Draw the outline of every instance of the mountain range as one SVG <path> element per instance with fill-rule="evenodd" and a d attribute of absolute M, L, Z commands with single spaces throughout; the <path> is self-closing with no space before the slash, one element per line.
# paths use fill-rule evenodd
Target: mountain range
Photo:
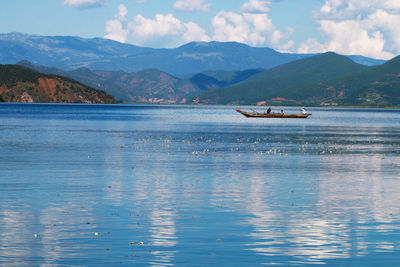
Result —
<path fill-rule="evenodd" d="M 70 71 L 63 71 L 59 69 L 42 66 L 38 66 L 26 61 L 18 63 L 41 72 L 66 76 L 95 88 L 99 88 L 114 96 L 121 101 L 127 103 L 137 102 L 142 103 L 230 104 L 241 105 L 331 105 L 393 106 L 399 106 L 400 100 L 400 57 L 395 58 L 379 66 L 367 66 L 356 63 L 346 57 L 332 52 L 326 53 L 287 63 L 268 70 L 260 69 L 254 69 L 242 71 L 210 71 L 178 77 L 155 69 L 144 70 L 136 73 L 127 73 L 120 71 L 92 71 L 86 68 L 82 68 Z"/>
<path fill-rule="evenodd" d="M 316 55 L 283 54 L 268 48 L 253 48 L 239 43 L 193 42 L 175 49 L 156 49 L 133 46 L 99 38 L 87 39 L 76 37 L 46 37 L 13 33 L 0 35 L 0 62 L 10 60 L 24 59 L 16 65 L 2 66 L 3 71 L 1 83 L 0 101 L 80 102 L 115 102 L 114 98 L 110 100 L 99 99 L 96 94 L 110 94 L 123 103 L 158 103 L 272 105 L 351 105 L 374 106 L 400 106 L 400 62 L 399 56 L 387 62 L 357 56 L 349 57 L 330 52 Z M 78 91 L 81 98 L 71 97 Z M 162 68 L 172 68 L 171 72 L 167 72 Z M 102 70 L 94 68 L 97 66 L 105 66 Z M 37 64 L 37 62 L 51 62 L 47 64 Z M 66 91 L 69 97 L 61 96 Z M 84 98 L 85 93 L 93 98 Z M 30 73 L 27 68 L 35 71 Z"/>
<path fill-rule="evenodd" d="M 22 60 L 27 60 L 36 65 L 42 65 L 67 70 L 72 70 L 84 67 L 93 70 L 136 72 L 146 69 L 156 69 L 174 75 L 193 74 L 211 70 L 222 70 L 233 71 L 262 68 L 267 69 L 296 60 L 312 56 L 311 54 L 301 54 L 281 53 L 269 48 L 257 48 L 234 42 L 192 42 L 176 48 L 168 49 L 164 48 L 160 49 L 150 48 L 121 43 L 107 39 L 97 38 L 88 39 L 84 38 L 67 36 L 43 36 L 18 33 L 0 34 L 0 64 L 14 64 Z M 353 60 L 365 65 L 374 65 L 381 64 L 385 61 L 358 56 L 348 56 Z"/>

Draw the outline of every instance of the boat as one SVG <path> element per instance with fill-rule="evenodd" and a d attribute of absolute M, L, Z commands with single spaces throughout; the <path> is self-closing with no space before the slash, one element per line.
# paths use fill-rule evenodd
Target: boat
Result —
<path fill-rule="evenodd" d="M 248 112 L 237 109 L 236 111 L 247 117 L 264 118 L 306 118 L 312 115 L 312 114 L 307 113 L 303 114 L 293 114 L 275 113 L 268 113 L 252 112 Z"/>

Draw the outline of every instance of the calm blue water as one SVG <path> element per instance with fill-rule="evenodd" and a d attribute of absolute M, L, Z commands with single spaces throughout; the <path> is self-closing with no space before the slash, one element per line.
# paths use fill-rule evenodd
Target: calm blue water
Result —
<path fill-rule="evenodd" d="M 0 266 L 55 265 L 109 266 L 154 265 L 202 266 L 303 265 L 324 264 L 330 266 L 400 266 L 400 110 L 358 109 L 308 109 L 313 115 L 308 119 L 258 119 L 246 118 L 235 111 L 235 107 L 108 105 L 0 104 Z M 286 113 L 296 113 L 298 109 L 287 108 Z"/>

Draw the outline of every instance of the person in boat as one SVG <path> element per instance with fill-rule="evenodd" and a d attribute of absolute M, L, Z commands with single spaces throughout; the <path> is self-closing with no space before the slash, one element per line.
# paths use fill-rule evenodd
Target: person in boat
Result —
<path fill-rule="evenodd" d="M 303 114 L 307 114 L 307 112 L 305 108 L 301 108 L 301 113 Z"/>
<path fill-rule="evenodd" d="M 284 114 L 283 108 L 281 111 L 281 114 Z"/>
<path fill-rule="evenodd" d="M 267 111 L 267 114 L 270 114 L 271 112 L 271 108 L 269 107 Z"/>

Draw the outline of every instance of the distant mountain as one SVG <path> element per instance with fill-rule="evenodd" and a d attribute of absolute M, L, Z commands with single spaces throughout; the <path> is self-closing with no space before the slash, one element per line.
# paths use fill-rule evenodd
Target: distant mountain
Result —
<path fill-rule="evenodd" d="M 382 60 L 370 58 L 362 56 L 356 55 L 348 55 L 350 56 L 346 56 L 355 62 L 362 65 L 369 66 L 375 66 L 380 65 L 386 62 L 386 60 Z"/>
<path fill-rule="evenodd" d="M 68 70 L 75 69 L 81 67 L 88 67 L 108 65 L 113 70 L 123 70 L 129 62 L 125 62 L 127 58 L 157 51 L 150 48 L 144 48 L 132 45 L 119 43 L 111 40 L 99 38 L 87 39 L 78 37 L 62 36 L 46 36 L 32 35 L 20 33 L 10 33 L 8 34 L 0 34 L 0 63 L 12 64 L 22 60 L 27 60 L 36 64 L 55 67 Z"/>
<path fill-rule="evenodd" d="M 223 87 L 238 83 L 247 79 L 254 75 L 263 71 L 262 69 L 249 69 L 251 70 L 237 71 L 208 71 L 200 73 L 193 75 L 189 78 L 190 82 L 194 84 L 198 88 L 205 91 L 211 89 Z"/>
<path fill-rule="evenodd" d="M 305 92 L 300 90 L 294 91 L 291 88 L 295 86 L 306 85 L 323 82 L 350 74 L 360 72 L 368 69 L 368 67 L 358 64 L 346 57 L 330 52 L 299 60 L 273 68 L 257 74 L 242 82 L 231 86 L 207 91 L 192 100 L 193 101 L 206 104 L 255 104 L 265 102 L 269 104 L 293 104 L 297 102 Z M 314 92 L 313 97 L 319 97 L 319 92 Z M 283 92 L 289 92 L 284 95 Z"/>
<path fill-rule="evenodd" d="M 18 64 L 40 72 L 65 76 L 97 89 L 103 90 L 112 95 L 117 99 L 125 103 L 186 103 L 188 98 L 199 93 L 203 90 L 229 85 L 242 81 L 261 71 L 262 70 L 230 71 L 212 71 L 187 76 L 179 78 L 155 69 L 144 70 L 136 73 L 128 73 L 121 71 L 93 71 L 86 68 L 81 68 L 70 71 L 66 71 L 59 69 L 36 65 L 25 60 L 18 63 Z"/>
<path fill-rule="evenodd" d="M 44 74 L 19 65 L 0 65 L 0 95 L 1 101 L 8 102 L 46 102 L 69 103 L 117 103 L 117 101 L 111 96 L 102 91 L 91 88 L 71 79 L 60 76 Z"/>
<path fill-rule="evenodd" d="M 71 70 L 84 67 L 94 70 L 136 72 L 146 69 L 158 69 L 173 75 L 198 73 L 210 70 L 224 70 L 233 71 L 262 68 L 267 69 L 296 60 L 312 56 L 305 54 L 295 54 L 281 53 L 269 48 L 257 48 L 234 42 L 192 42 L 174 49 L 156 49 L 124 44 L 111 40 L 98 38 L 88 39 L 78 37 L 60 36 L 42 36 L 17 33 L 0 34 L 0 64 L 13 64 L 23 60 L 27 60 L 37 65 L 42 65 L 54 67 L 65 70 Z M 358 56 L 351 56 L 356 60 L 367 64 L 376 65 L 385 61 L 371 59 Z"/>

